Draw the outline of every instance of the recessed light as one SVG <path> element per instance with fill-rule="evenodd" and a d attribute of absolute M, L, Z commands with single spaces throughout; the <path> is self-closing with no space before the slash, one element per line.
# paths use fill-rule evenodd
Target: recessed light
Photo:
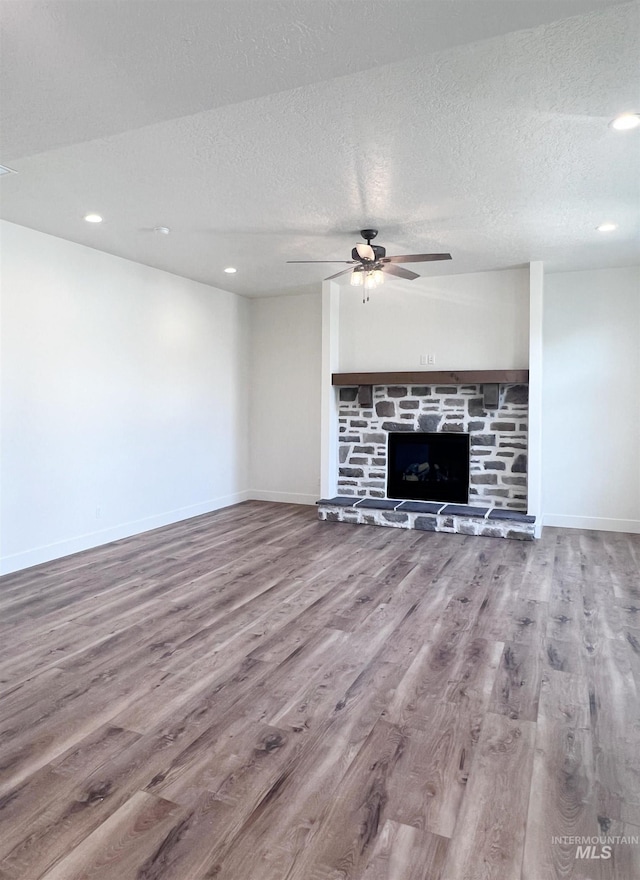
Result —
<path fill-rule="evenodd" d="M 625 131 L 637 128 L 640 124 L 640 114 L 631 112 L 626 112 L 616 117 L 610 124 L 612 128 L 618 131 Z"/>
<path fill-rule="evenodd" d="M 233 267 L 226 267 L 224 270 L 225 273 L 230 274 L 235 274 L 237 271 L 237 269 Z"/>
<path fill-rule="evenodd" d="M 159 226 L 154 228 L 154 232 L 158 234 L 165 235 L 171 234 L 170 233 L 170 228 L 163 226 Z"/>
<path fill-rule="evenodd" d="M 94 213 L 90 213 L 84 216 L 84 221 L 91 223 L 98 223 L 102 222 L 103 218 L 99 215 Z"/>
<path fill-rule="evenodd" d="M 618 227 L 616 223 L 607 222 L 602 224 L 597 227 L 597 231 L 605 233 L 615 231 Z"/>

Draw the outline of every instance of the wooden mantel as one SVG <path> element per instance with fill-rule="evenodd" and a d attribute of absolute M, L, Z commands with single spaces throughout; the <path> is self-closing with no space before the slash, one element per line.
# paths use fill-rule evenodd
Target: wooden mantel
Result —
<path fill-rule="evenodd" d="M 429 371 L 383 372 L 332 373 L 332 386 L 360 386 L 414 384 L 424 385 L 443 384 L 526 384 L 529 380 L 529 370 L 470 370 L 465 371 Z"/>

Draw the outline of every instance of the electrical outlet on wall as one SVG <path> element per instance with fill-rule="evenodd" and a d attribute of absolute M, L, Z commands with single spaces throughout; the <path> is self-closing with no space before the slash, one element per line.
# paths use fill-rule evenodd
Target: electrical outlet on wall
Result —
<path fill-rule="evenodd" d="M 420 365 L 426 366 L 435 364 L 435 354 L 425 354 L 420 356 Z"/>

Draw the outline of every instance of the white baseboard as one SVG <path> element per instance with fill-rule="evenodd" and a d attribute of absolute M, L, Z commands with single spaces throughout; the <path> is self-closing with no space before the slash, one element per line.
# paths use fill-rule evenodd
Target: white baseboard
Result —
<path fill-rule="evenodd" d="M 594 517 L 573 516 L 556 514 L 544 514 L 543 519 L 543 526 L 551 526 L 565 528 L 618 532 L 625 533 L 640 534 L 640 520 L 617 519 Z"/>
<path fill-rule="evenodd" d="M 315 505 L 320 496 L 300 493 L 290 493 L 262 490 L 250 490 L 249 495 L 250 500 L 269 501 L 273 502 L 297 504 L 308 505 Z"/>
<path fill-rule="evenodd" d="M 126 522 L 106 529 L 89 533 L 62 541 L 42 546 L 0 558 L 0 575 L 12 573 L 33 566 L 148 531 L 249 500 L 253 497 L 249 491 L 232 494 L 135 521 Z"/>

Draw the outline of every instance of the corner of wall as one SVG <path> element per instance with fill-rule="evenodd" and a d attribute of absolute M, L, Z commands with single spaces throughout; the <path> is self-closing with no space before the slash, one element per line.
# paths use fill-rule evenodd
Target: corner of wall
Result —
<path fill-rule="evenodd" d="M 321 387 L 321 494 L 325 499 L 336 495 L 338 466 L 334 439 L 338 433 L 337 410 L 335 403 L 336 395 L 332 380 L 332 373 L 338 370 L 339 346 L 339 286 L 331 281 L 324 281 L 323 285 L 322 302 L 322 364 Z"/>
<path fill-rule="evenodd" d="M 542 495 L 542 384 L 543 358 L 543 312 L 544 290 L 544 264 L 540 261 L 530 263 L 529 276 L 529 424 L 528 451 L 528 513 L 536 518 L 536 537 L 540 537 L 542 526 L 543 500 Z"/>

